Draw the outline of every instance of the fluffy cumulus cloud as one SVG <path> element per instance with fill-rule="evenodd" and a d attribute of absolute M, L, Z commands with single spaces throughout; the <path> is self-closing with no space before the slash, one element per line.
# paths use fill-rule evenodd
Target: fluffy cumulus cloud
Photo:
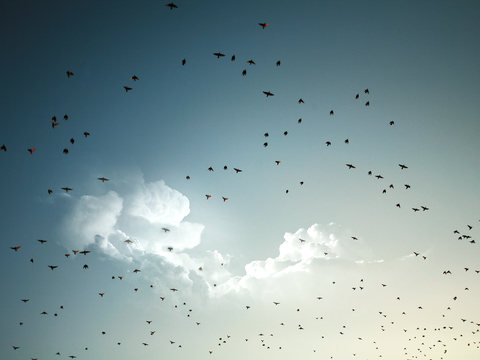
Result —
<path fill-rule="evenodd" d="M 274 287 L 305 277 L 301 274 L 316 272 L 319 268 L 338 263 L 357 263 L 374 261 L 372 253 L 362 239 L 354 240 L 350 232 L 338 225 L 331 223 L 326 226 L 315 224 L 307 229 L 300 229 L 294 233 L 285 233 L 284 240 L 280 245 L 278 257 L 252 261 L 245 266 L 245 275 L 232 277 L 221 286 L 219 294 L 248 291 L 259 293 L 267 291 L 269 287 Z"/>
<path fill-rule="evenodd" d="M 169 187 L 162 181 L 146 183 L 142 179 L 122 187 L 121 192 L 111 191 L 104 195 L 98 196 L 85 195 L 77 199 L 71 198 L 70 209 L 66 212 L 62 228 L 62 234 L 67 248 L 79 248 L 94 247 L 102 253 L 115 258 L 131 261 L 137 259 L 146 254 L 151 254 L 168 258 L 174 265 L 196 265 L 186 255 L 182 258 L 173 255 L 168 248 L 173 248 L 176 253 L 195 247 L 200 243 L 201 235 L 204 228 L 202 224 L 193 223 L 183 220 L 190 213 L 189 200 L 179 192 Z"/>

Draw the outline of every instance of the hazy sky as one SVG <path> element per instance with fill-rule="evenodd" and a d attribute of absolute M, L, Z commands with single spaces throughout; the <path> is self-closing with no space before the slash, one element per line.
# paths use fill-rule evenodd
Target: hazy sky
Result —
<path fill-rule="evenodd" d="M 480 141 L 480 24 L 480 6 L 477 1 L 176 1 L 174 10 L 157 1 L 15 1 L 0 5 L 1 89 L 0 156 L 1 185 L 0 226 L 2 236 L 1 269 L 0 353 L 11 359 L 157 359 L 393 359 L 477 359 L 480 355 L 480 243 Z"/>

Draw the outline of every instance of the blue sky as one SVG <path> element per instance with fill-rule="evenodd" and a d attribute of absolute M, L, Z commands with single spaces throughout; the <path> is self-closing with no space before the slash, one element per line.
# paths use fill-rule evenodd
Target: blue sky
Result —
<path fill-rule="evenodd" d="M 173 359 L 292 359 L 333 359 L 413 358 L 474 359 L 478 357 L 478 306 L 480 267 L 476 239 L 480 225 L 479 156 L 479 8 L 475 1 L 387 2 L 246 1 L 176 2 L 177 10 L 155 1 L 132 2 L 52 1 L 47 4 L 21 0 L 0 8 L 2 67 L 0 142 L 8 151 L 0 151 L 1 186 L 2 273 L 1 352 L 11 359 L 83 358 L 152 359 L 161 354 Z M 73 255 L 72 249 L 91 253 Z M 53 115 L 59 124 L 51 129 Z"/>

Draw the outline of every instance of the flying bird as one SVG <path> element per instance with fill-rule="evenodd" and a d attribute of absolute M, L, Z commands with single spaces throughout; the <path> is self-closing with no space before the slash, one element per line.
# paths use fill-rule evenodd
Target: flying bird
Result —
<path fill-rule="evenodd" d="M 403 164 L 397 164 L 399 165 L 401 169 L 407 169 L 408 167 Z"/>
<path fill-rule="evenodd" d="M 332 109 L 330 112 L 330 115 L 334 115 L 334 111 Z"/>
<path fill-rule="evenodd" d="M 365 104 L 365 106 L 369 106 L 369 102 L 368 100 Z"/>
<path fill-rule="evenodd" d="M 364 90 L 364 92 L 365 94 L 369 94 L 369 92 L 368 88 Z"/>
<path fill-rule="evenodd" d="M 235 55 L 234 54 L 231 58 L 231 61 L 235 61 Z"/>
<path fill-rule="evenodd" d="M 40 240 L 36 240 L 38 241 L 42 244 L 46 242 L 47 242 L 47 240 L 39 239 Z"/>
<path fill-rule="evenodd" d="M 183 59 L 182 61 L 182 65 L 183 67 L 186 63 L 186 59 Z"/>
<path fill-rule="evenodd" d="M 125 86 L 124 87 L 124 88 L 126 91 L 127 92 L 130 90 L 132 90 L 132 88 Z"/>
<path fill-rule="evenodd" d="M 268 142 L 266 142 L 262 145 L 265 147 L 269 146 L 268 145 Z"/>
<path fill-rule="evenodd" d="M 64 154 L 68 154 L 68 152 L 69 152 L 67 148 L 64 148 L 63 152 Z"/>
<path fill-rule="evenodd" d="M 217 55 L 217 59 L 218 58 L 225 56 L 225 55 L 219 52 L 215 53 L 213 53 L 216 57 Z"/>
<path fill-rule="evenodd" d="M 250 65 L 254 64 L 252 65 L 256 65 L 254 61 L 253 60 L 250 60 L 246 62 L 249 63 Z"/>
<path fill-rule="evenodd" d="M 6 153 L 7 150 L 5 145 L 3 144 L 0 148 L 0 150 L 4 150 Z"/>
<path fill-rule="evenodd" d="M 133 273 L 137 273 L 141 271 L 142 270 L 136 269 L 133 271 L 131 272 Z"/>
<path fill-rule="evenodd" d="M 278 60 L 276 63 L 276 66 L 280 66 L 281 64 L 280 60 L 279 62 Z"/>
<path fill-rule="evenodd" d="M 205 195 L 207 199 L 208 200 L 211 196 L 212 195 Z"/>
<path fill-rule="evenodd" d="M 330 140 L 329 142 L 328 140 L 326 143 L 327 146 L 330 146 L 331 144 Z"/>
<path fill-rule="evenodd" d="M 242 75 L 245 76 L 247 72 L 245 68 L 242 72 Z"/>
<path fill-rule="evenodd" d="M 134 76 L 130 79 L 136 81 L 140 79 L 138 77 L 134 75 Z"/>
<path fill-rule="evenodd" d="M 170 231 L 170 229 L 166 228 L 162 228 L 162 231 L 163 229 L 165 233 Z"/>
<path fill-rule="evenodd" d="M 228 198 L 222 197 L 223 201 L 226 202 L 224 201 L 228 200 Z"/>
<path fill-rule="evenodd" d="M 263 29 L 270 24 L 264 23 L 259 23 L 260 27 L 261 25 Z"/>
<path fill-rule="evenodd" d="M 23 299 L 20 301 L 23 301 L 25 303 L 29 301 L 29 299 Z"/>
<path fill-rule="evenodd" d="M 235 168 L 233 169 L 237 172 L 236 173 L 242 172 L 242 170 L 237 168 Z"/>
<path fill-rule="evenodd" d="M 66 72 L 66 73 L 68 77 L 69 79 L 69 77 L 74 75 L 73 72 L 69 71 Z"/>
<path fill-rule="evenodd" d="M 178 289 L 174 288 L 169 289 L 174 292 L 178 291 Z"/>
<path fill-rule="evenodd" d="M 299 105 L 300 104 L 304 103 L 303 99 L 301 97 L 298 101 Z"/>
<path fill-rule="evenodd" d="M 9 247 L 12 249 L 16 251 L 20 248 L 21 248 L 21 246 L 17 246 L 15 247 Z"/>
<path fill-rule="evenodd" d="M 91 252 L 92 251 L 83 250 L 85 251 L 81 251 L 80 253 L 86 255 L 86 254 Z"/>
<path fill-rule="evenodd" d="M 110 180 L 104 177 L 100 177 L 102 178 L 97 178 L 97 179 L 102 181 L 103 182 L 108 181 Z"/>
<path fill-rule="evenodd" d="M 173 9 L 174 8 L 178 8 L 178 6 L 173 3 L 168 3 L 170 4 L 166 4 L 166 6 L 169 6 L 172 11 Z"/>
<path fill-rule="evenodd" d="M 346 164 L 346 166 L 350 169 L 354 168 L 356 167 L 351 164 Z"/>
<path fill-rule="evenodd" d="M 90 133 L 86 132 L 84 132 L 84 136 L 86 137 L 90 135 Z"/>
<path fill-rule="evenodd" d="M 49 265 L 47 266 L 53 270 L 59 266 L 55 266 Z"/>
<path fill-rule="evenodd" d="M 105 293 L 99 293 L 100 296 L 103 297 Z"/>
<path fill-rule="evenodd" d="M 37 150 L 35 149 L 28 149 L 28 150 L 32 155 L 33 151 Z"/>
<path fill-rule="evenodd" d="M 274 96 L 274 94 L 269 91 L 265 92 L 267 91 L 263 91 L 264 95 L 265 93 L 267 98 L 269 96 Z"/>
<path fill-rule="evenodd" d="M 282 161 L 275 161 L 275 162 L 278 166 L 281 162 Z"/>

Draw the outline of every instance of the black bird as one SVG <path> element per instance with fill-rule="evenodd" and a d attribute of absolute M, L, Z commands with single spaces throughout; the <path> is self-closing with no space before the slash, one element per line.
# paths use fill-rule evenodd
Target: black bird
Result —
<path fill-rule="evenodd" d="M 169 6 L 172 11 L 173 9 L 174 8 L 178 8 L 178 6 L 172 3 L 168 3 L 170 4 L 166 4 L 166 6 Z"/>

